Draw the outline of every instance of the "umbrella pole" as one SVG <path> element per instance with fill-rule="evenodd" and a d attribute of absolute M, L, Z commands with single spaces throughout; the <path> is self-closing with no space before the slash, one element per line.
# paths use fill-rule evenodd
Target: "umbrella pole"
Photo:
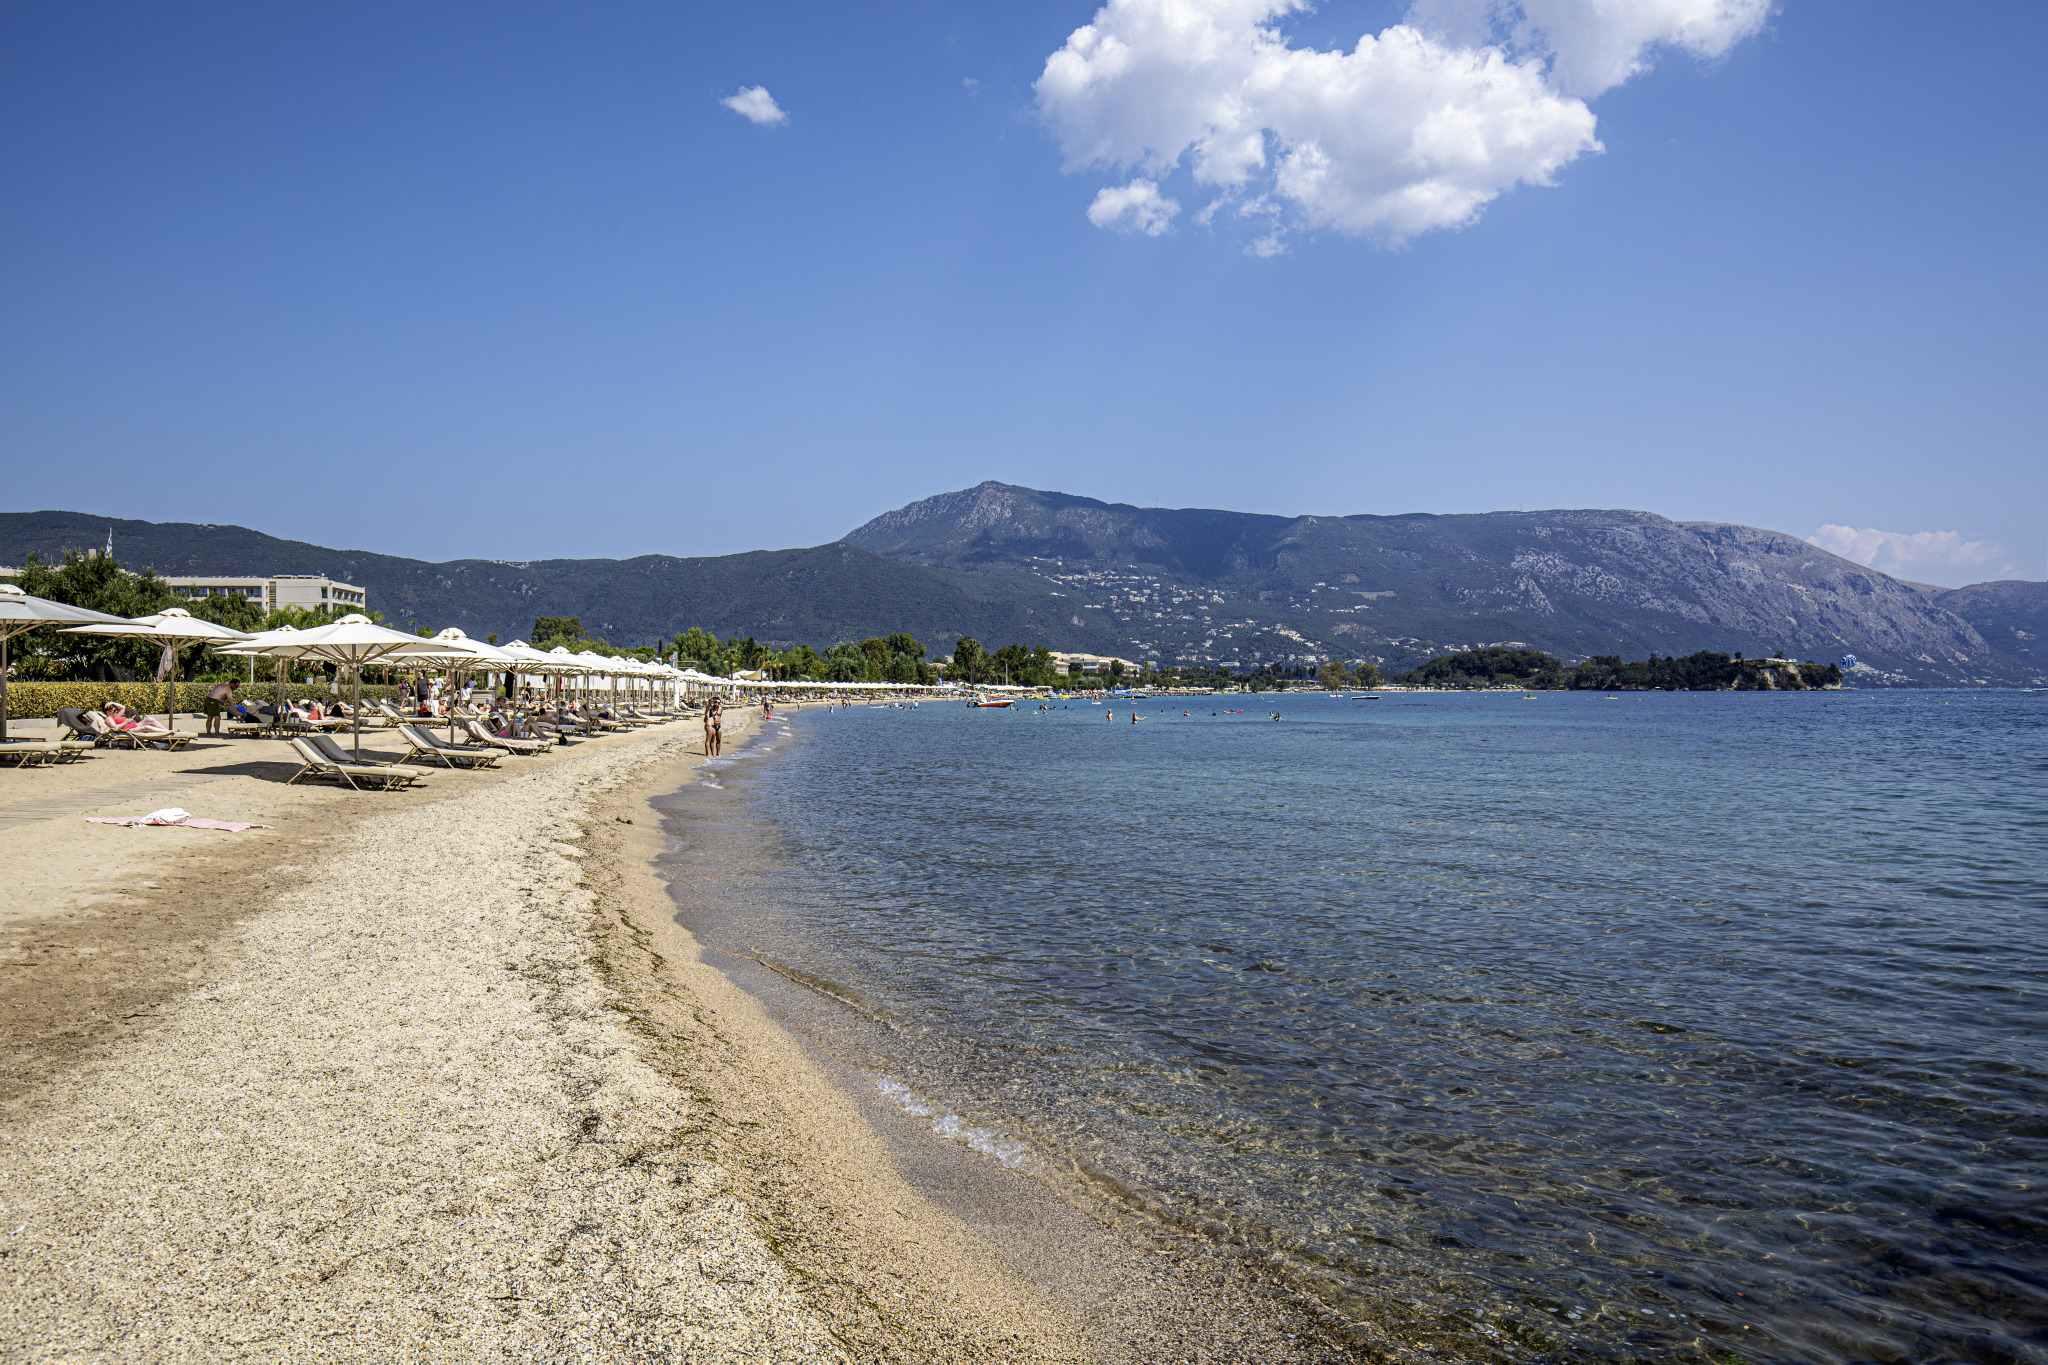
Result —
<path fill-rule="evenodd" d="M 7 697 L 6 693 L 7 671 L 8 636 L 0 635 L 0 743 L 7 742 L 6 726 L 7 718 Z"/>
<path fill-rule="evenodd" d="M 360 697 L 361 679 L 360 674 L 361 666 L 359 660 L 352 669 L 352 687 L 351 716 L 353 732 L 354 755 L 360 762 L 360 730 L 361 710 Z"/>

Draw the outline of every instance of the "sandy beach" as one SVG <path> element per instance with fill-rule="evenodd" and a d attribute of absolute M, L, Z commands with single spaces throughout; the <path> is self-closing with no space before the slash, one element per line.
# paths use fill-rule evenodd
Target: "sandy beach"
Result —
<path fill-rule="evenodd" d="M 675 789 L 701 759 L 696 724 L 682 721 L 476 772 L 438 770 L 424 789 L 386 795 L 287 785 L 282 744 L 209 740 L 182 753 L 106 753 L 57 769 L 0 772 L 0 889 L 0 1247 L 9 1360 L 1314 1360 L 1344 1355 L 1315 1315 L 1238 1270 L 1166 1238 L 1130 1239 L 860 1093 L 863 1083 L 791 1032 L 682 930 L 652 863 L 663 841 L 648 799 Z M 89 824 L 86 814 L 137 814 L 164 805 L 274 827 L 241 833 Z M 728 742 L 744 742 L 759 714 L 728 712 Z"/>

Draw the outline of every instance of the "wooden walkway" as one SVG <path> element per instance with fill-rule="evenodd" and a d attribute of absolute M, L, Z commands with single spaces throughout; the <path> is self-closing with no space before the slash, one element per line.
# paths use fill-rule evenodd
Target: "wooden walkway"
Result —
<path fill-rule="evenodd" d="M 194 789 L 223 779 L 224 775 L 212 773 L 189 773 L 147 778 L 111 786 L 70 791 L 38 800 L 32 799 L 0 804 L 0 830 L 38 821 L 97 813 L 109 807 L 122 806 L 121 814 L 142 814 L 177 803 L 173 799 Z"/>

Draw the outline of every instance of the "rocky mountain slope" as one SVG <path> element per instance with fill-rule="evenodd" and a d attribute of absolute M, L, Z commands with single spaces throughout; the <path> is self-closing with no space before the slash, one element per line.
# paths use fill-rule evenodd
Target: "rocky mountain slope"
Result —
<path fill-rule="evenodd" d="M 2013 581 L 1948 590 L 1905 584 L 1777 532 L 1626 511 L 1555 511 L 1449 515 L 1283 517 L 1212 510 L 1139 508 L 990 482 L 887 512 L 833 545 L 712 557 L 436 563 L 277 539 L 243 527 L 113 520 L 72 512 L 0 513 L 0 565 L 102 544 L 111 525 L 119 559 L 167 574 L 322 573 L 366 587 L 371 605 L 395 625 L 459 626 L 472 635 L 523 636 L 538 615 L 580 615 L 593 632 L 622 645 L 649 642 L 695 625 L 785 648 L 908 630 L 939 651 L 959 636 L 1189 663 L 1319 662 L 1333 656 L 1405 668 L 1433 655 L 1492 643 L 1535 647 L 1561 656 L 1681 654 L 1704 648 L 1834 661 L 1854 654 L 1856 682 L 2048 684 L 2048 584 Z"/>
<path fill-rule="evenodd" d="M 1282 517 L 1202 509 L 1142 508 L 988 482 L 890 511 L 848 534 L 847 542 L 917 564 L 978 574 L 990 581 L 1066 594 L 1066 619 L 1074 629 L 1115 630 L 1125 651 L 1166 658 L 1222 662 L 1343 655 L 1403 668 L 1430 655 L 1488 644 L 1522 644 L 1574 659 L 1596 654 L 1683 653 L 1702 648 L 1833 660 L 1855 655 L 1863 681 L 2032 682 L 2031 659 L 1992 645 L 1976 621 L 2010 609 L 1968 589 L 1937 598 L 1792 536 L 1745 526 L 1672 520 L 1635 511 L 1572 510 L 1452 515 Z"/>
<path fill-rule="evenodd" d="M 1954 589 L 1931 588 L 1924 591 L 1935 605 L 1970 622 L 1986 640 L 1990 654 L 1990 673 L 2003 680 L 2048 686 L 2048 582 L 2003 579 Z"/>

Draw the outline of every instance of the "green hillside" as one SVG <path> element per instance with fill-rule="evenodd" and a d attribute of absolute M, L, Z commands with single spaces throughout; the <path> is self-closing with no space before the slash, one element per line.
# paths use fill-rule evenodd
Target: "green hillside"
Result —
<path fill-rule="evenodd" d="M 111 526 L 117 559 L 167 575 L 324 574 L 366 588 L 370 606 L 396 626 L 458 627 L 474 637 L 526 635 L 536 616 L 580 616 L 588 630 L 618 645 L 650 643 L 696 626 L 725 635 L 749 635 L 774 648 L 828 644 L 906 629 L 937 650 L 964 633 L 989 641 L 1045 642 L 1059 603 L 1046 595 L 921 567 L 844 544 L 699 558 L 644 556 L 626 560 L 555 560 L 516 564 L 471 559 L 436 563 L 277 539 L 243 527 L 113 520 L 70 512 L 0 513 L 0 563 L 19 564 L 31 551 L 53 560 L 64 550 L 103 545 Z M 1109 643 L 1065 628 L 1076 649 Z"/>

